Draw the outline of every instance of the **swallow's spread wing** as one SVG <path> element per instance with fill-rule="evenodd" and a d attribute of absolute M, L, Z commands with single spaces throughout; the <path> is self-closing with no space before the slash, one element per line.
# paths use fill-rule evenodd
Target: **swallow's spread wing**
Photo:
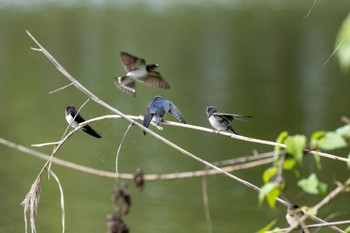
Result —
<path fill-rule="evenodd" d="M 115 85 L 124 92 L 128 94 L 130 94 L 134 96 L 136 95 L 136 88 L 135 81 L 133 79 L 126 76 L 124 77 L 116 77 L 114 81 Z"/>
<path fill-rule="evenodd" d="M 121 52 L 120 55 L 122 63 L 124 66 L 126 71 L 129 72 L 138 69 L 139 66 L 141 65 L 145 65 L 145 60 L 137 57 L 125 52 Z"/>
<path fill-rule="evenodd" d="M 235 120 L 248 121 L 250 120 L 247 118 L 250 118 L 253 116 L 241 115 L 237 114 L 233 114 L 225 113 L 216 112 L 212 114 L 215 116 L 220 116 L 224 118 L 229 121 Z"/>
<path fill-rule="evenodd" d="M 145 76 L 138 79 L 145 84 L 152 86 L 153 86 L 165 89 L 170 89 L 170 86 L 168 82 L 162 77 L 160 73 L 154 70 L 152 70 Z"/>
<path fill-rule="evenodd" d="M 184 117 L 182 113 L 173 103 L 169 101 L 170 102 L 170 106 L 169 113 L 170 113 L 174 116 L 181 122 L 185 124 L 186 124 L 185 118 Z"/>

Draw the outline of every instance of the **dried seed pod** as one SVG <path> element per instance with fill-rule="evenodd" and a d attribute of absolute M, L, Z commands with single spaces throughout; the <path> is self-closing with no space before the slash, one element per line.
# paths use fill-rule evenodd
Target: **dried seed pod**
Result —
<path fill-rule="evenodd" d="M 108 215 L 107 218 L 107 223 L 108 233 L 129 233 L 129 228 L 128 230 L 127 226 L 123 220 L 119 215 L 115 214 L 111 215 Z"/>
<path fill-rule="evenodd" d="M 134 182 L 139 191 L 143 191 L 144 187 L 144 173 L 141 171 L 143 170 L 137 169 L 136 173 L 134 175 Z"/>

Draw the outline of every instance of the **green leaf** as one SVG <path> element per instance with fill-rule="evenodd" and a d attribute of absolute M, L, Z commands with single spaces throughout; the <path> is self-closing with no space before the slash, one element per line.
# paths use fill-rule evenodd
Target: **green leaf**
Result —
<path fill-rule="evenodd" d="M 306 192 L 310 194 L 325 194 L 327 189 L 327 184 L 320 182 L 317 178 L 316 174 L 312 173 L 307 179 L 303 179 L 298 182 L 298 186 L 302 188 L 304 192 Z"/>
<path fill-rule="evenodd" d="M 274 149 L 274 156 L 275 160 L 277 160 L 280 152 L 280 144 L 282 144 L 288 135 L 288 132 L 286 131 L 284 131 L 280 133 L 276 141 L 277 144 Z"/>
<path fill-rule="evenodd" d="M 291 159 L 286 159 L 283 164 L 283 169 L 288 170 L 292 170 L 295 166 L 296 163 L 295 160 Z"/>
<path fill-rule="evenodd" d="M 348 71 L 350 67 L 350 13 L 344 21 L 337 35 L 335 47 L 336 53 L 340 63 L 341 68 L 346 71 Z"/>
<path fill-rule="evenodd" d="M 275 176 L 277 173 L 277 168 L 275 167 L 271 167 L 267 169 L 266 169 L 263 174 L 263 180 L 265 184 L 269 182 L 270 180 L 271 182 L 271 178 Z"/>
<path fill-rule="evenodd" d="M 294 156 L 295 160 L 300 164 L 302 163 L 303 154 L 303 150 L 306 144 L 306 137 L 303 135 L 297 135 L 293 136 L 288 136 L 285 141 L 286 147 L 288 153 Z"/>
<path fill-rule="evenodd" d="M 349 152 L 347 164 L 349 170 L 350 168 L 350 154 Z"/>
<path fill-rule="evenodd" d="M 325 137 L 326 132 L 324 131 L 317 131 L 313 133 L 311 137 L 310 147 L 312 148 L 316 148 L 318 147 L 318 143 L 319 139 L 323 137 L 324 135 Z"/>
<path fill-rule="evenodd" d="M 274 208 L 276 203 L 276 198 L 279 196 L 280 192 L 280 191 L 276 182 L 268 182 L 262 187 L 260 192 L 259 193 L 259 204 L 260 206 L 266 197 L 267 202 L 271 208 Z"/>
<path fill-rule="evenodd" d="M 320 148 L 324 150 L 332 150 L 342 148 L 346 146 L 347 146 L 347 144 L 343 137 L 336 133 L 332 132 L 327 132 L 324 137 L 321 138 L 318 142 L 319 149 Z"/>
<path fill-rule="evenodd" d="M 338 128 L 337 130 L 336 128 L 336 133 L 346 139 L 350 139 L 350 126 L 349 124 L 344 126 Z"/>
<path fill-rule="evenodd" d="M 267 202 L 271 208 L 274 208 L 276 204 L 276 198 L 279 197 L 280 193 L 280 190 L 276 184 L 275 188 L 272 189 L 268 194 L 266 198 Z"/>
<path fill-rule="evenodd" d="M 319 192 L 320 195 L 325 195 L 327 191 L 327 184 L 322 182 L 319 182 L 319 184 L 317 188 Z"/>
<path fill-rule="evenodd" d="M 277 220 L 276 219 L 272 221 L 267 225 L 263 227 L 263 228 L 256 232 L 257 233 L 263 233 L 272 229 L 272 227 L 276 224 Z"/>

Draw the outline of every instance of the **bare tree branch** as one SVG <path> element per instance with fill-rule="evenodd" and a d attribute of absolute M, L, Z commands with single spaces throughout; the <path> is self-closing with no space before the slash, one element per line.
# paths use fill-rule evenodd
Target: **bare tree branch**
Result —
<path fill-rule="evenodd" d="M 129 173 L 118 173 L 100 170 L 88 167 L 67 161 L 58 158 L 52 157 L 51 159 L 52 163 L 71 169 L 98 176 L 116 179 L 133 180 L 134 175 Z M 144 181 L 154 181 L 169 180 L 182 179 L 212 175 L 217 175 L 222 172 L 216 170 L 210 169 L 212 170 L 205 170 L 182 172 L 177 173 L 161 174 L 148 174 L 144 175 Z M 235 165 L 223 167 L 220 169 L 230 172 L 241 170 L 272 163 L 275 160 L 272 157 L 273 152 L 269 152 L 259 155 L 253 155 L 249 160 L 249 155 L 248 157 L 249 162 L 242 164 Z M 0 143 L 9 147 L 17 150 L 26 154 L 31 155 L 46 161 L 50 159 L 51 156 L 31 149 L 21 145 L 14 143 L 0 137 Z M 231 160 L 232 164 L 241 163 L 248 158 L 245 158 L 236 158 Z"/>

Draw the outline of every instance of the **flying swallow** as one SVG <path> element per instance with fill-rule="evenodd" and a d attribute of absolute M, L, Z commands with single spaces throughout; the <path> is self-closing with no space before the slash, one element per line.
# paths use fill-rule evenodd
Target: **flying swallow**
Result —
<path fill-rule="evenodd" d="M 67 106 L 65 112 L 65 116 L 66 120 L 71 127 L 73 128 L 77 128 L 80 122 L 81 123 L 85 121 L 85 120 L 76 110 L 74 106 Z M 82 129 L 82 130 L 90 135 L 95 137 L 97 138 L 101 138 L 101 135 L 100 135 L 93 129 L 88 125 L 85 125 Z"/>
<path fill-rule="evenodd" d="M 120 55 L 122 63 L 126 71 L 126 75 L 122 77 L 115 77 L 115 85 L 124 92 L 125 92 L 134 96 L 136 95 L 136 80 L 147 85 L 153 86 L 165 89 L 170 89 L 170 86 L 166 80 L 162 77 L 160 73 L 155 70 L 158 66 L 158 64 L 146 64 L 145 60 L 137 57 L 125 52 L 121 52 Z"/>
<path fill-rule="evenodd" d="M 229 132 L 231 133 L 238 134 L 232 127 L 230 124 L 230 121 L 235 120 L 239 120 L 248 121 L 244 118 L 248 118 L 252 116 L 239 115 L 237 114 L 222 113 L 218 111 L 216 107 L 212 106 L 208 106 L 206 111 L 209 121 L 213 128 L 214 128 L 219 131 Z"/>
<path fill-rule="evenodd" d="M 148 127 L 152 119 L 155 118 L 156 125 L 159 125 L 164 118 L 166 113 L 167 112 L 171 113 L 174 116 L 181 122 L 185 124 L 186 124 L 185 118 L 184 117 L 180 110 L 170 101 L 165 99 L 160 96 L 155 96 L 153 100 L 147 105 L 145 116 L 144 114 L 143 126 Z M 146 133 L 144 130 L 144 135 L 146 135 Z"/>
<path fill-rule="evenodd" d="M 287 210 L 286 219 L 289 225 L 292 226 L 298 223 L 299 224 L 301 224 L 296 228 L 300 233 L 304 233 L 303 227 L 304 229 L 305 225 L 303 222 L 300 222 L 300 219 L 304 214 L 302 210 L 302 208 L 297 205 L 294 204 L 290 204 Z"/>

